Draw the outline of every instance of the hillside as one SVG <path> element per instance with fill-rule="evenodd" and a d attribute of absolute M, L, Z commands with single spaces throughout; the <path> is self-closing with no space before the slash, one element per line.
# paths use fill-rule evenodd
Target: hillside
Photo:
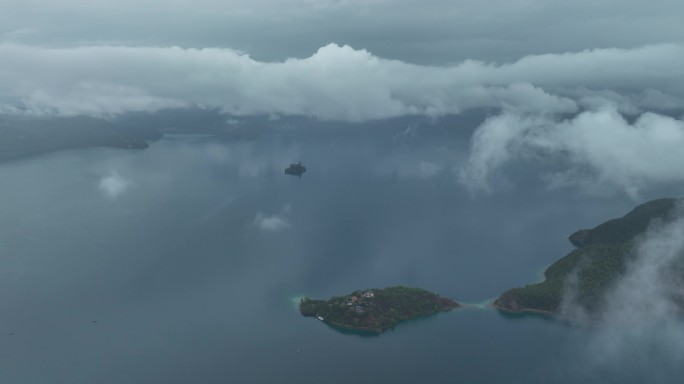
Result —
<path fill-rule="evenodd" d="M 570 235 L 569 239 L 574 246 L 579 247 L 595 244 L 614 244 L 627 242 L 631 240 L 636 236 L 646 231 L 649 224 L 652 220 L 658 218 L 667 220 L 671 218 L 671 214 L 676 204 L 680 199 L 668 198 L 662 198 L 645 203 L 638 206 L 621 218 L 610 220 L 592 229 L 586 229 L 580 230 Z"/>
<path fill-rule="evenodd" d="M 605 292 L 614 280 L 623 275 L 627 264 L 633 256 L 632 251 L 635 239 L 646 231 L 654 220 L 671 220 L 676 212 L 675 208 L 681 199 L 666 198 L 654 200 L 638 206 L 621 218 L 610 220 L 592 229 L 578 231 L 571 235 L 569 240 L 578 248 L 554 263 L 545 272 L 545 280 L 541 283 L 533 284 L 511 289 L 503 293 L 494 303 L 494 307 L 502 310 L 517 311 L 532 311 L 554 313 L 558 311 L 568 287 L 572 287 L 576 302 L 591 313 L 600 304 Z"/>

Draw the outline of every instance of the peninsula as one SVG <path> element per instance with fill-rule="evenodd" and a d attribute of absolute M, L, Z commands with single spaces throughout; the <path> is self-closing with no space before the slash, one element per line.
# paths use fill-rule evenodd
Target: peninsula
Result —
<path fill-rule="evenodd" d="M 31 156 L 72 149 L 99 147 L 106 147 L 126 149 L 144 149 L 149 146 L 148 142 L 159 139 L 163 136 L 160 131 L 150 128 L 119 124 L 103 119 L 84 116 L 62 117 L 47 117 L 35 118 L 11 116 L 11 117 L 0 115 L 0 162 L 25 158 Z"/>
<path fill-rule="evenodd" d="M 576 303 L 582 306 L 589 313 L 594 313 L 601 303 L 606 291 L 616 279 L 623 275 L 627 265 L 634 256 L 632 251 L 635 239 L 647 230 L 651 222 L 658 220 L 665 222 L 673 220 L 677 211 L 676 208 L 684 199 L 664 198 L 651 201 L 638 206 L 621 218 L 610 220 L 592 229 L 583 229 L 572 234 L 569 239 L 576 249 L 547 268 L 544 274 L 546 279 L 542 282 L 511 289 L 505 292 L 493 303 L 494 307 L 500 310 L 516 312 L 531 312 L 555 314 L 559 311 L 568 284 L 573 284 Z"/>
<path fill-rule="evenodd" d="M 370 289 L 363 291 L 356 291 L 344 296 L 334 297 L 328 300 L 314 300 L 306 297 L 301 300 L 299 308 L 302 316 L 313 317 L 338 328 L 349 330 L 376 333 L 380 333 L 392 328 L 399 323 L 406 320 L 450 310 L 460 307 L 458 303 L 450 299 L 441 297 L 424 289 L 399 286 L 380 289 Z"/>

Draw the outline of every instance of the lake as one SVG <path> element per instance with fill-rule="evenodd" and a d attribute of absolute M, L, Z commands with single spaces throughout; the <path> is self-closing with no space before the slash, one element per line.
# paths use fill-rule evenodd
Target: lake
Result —
<path fill-rule="evenodd" d="M 604 359 L 597 358 L 592 332 L 536 316 L 503 315 L 485 305 L 508 288 L 538 281 L 545 267 L 572 250 L 567 235 L 626 213 L 636 204 L 668 193 L 657 190 L 636 202 L 621 194 L 592 195 L 573 189 L 549 189 L 541 177 L 553 164 L 520 163 L 507 168 L 501 188 L 493 193 L 471 193 L 458 182 L 457 169 L 467 159 L 468 136 L 437 127 L 416 132 L 393 127 L 375 130 L 278 130 L 242 140 L 206 135 L 169 135 L 142 151 L 103 149 L 74 150 L 0 164 L 0 383 L 479 383 L 673 382 L 683 369 L 647 358 L 659 353 Z M 341 333 L 314 319 L 299 316 L 296 306 L 298 297 L 326 298 L 360 289 L 395 285 L 418 286 L 465 303 L 482 305 L 405 323 L 377 337 Z M 302 178 L 283 175 L 284 167 L 299 160 L 308 167 Z"/>

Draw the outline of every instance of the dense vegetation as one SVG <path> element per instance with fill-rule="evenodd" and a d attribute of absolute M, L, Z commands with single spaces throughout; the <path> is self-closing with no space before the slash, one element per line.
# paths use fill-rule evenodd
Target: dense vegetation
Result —
<path fill-rule="evenodd" d="M 329 300 L 314 300 L 307 298 L 302 299 L 300 303 L 300 313 L 305 316 L 322 318 L 324 322 L 345 329 L 364 331 L 379 333 L 391 328 L 402 321 L 421 316 L 425 316 L 456 308 L 460 305 L 450 299 L 441 297 L 423 289 L 398 286 L 382 289 L 372 289 L 364 291 L 356 291 L 348 295 L 334 297 Z"/>
<path fill-rule="evenodd" d="M 566 287 L 572 287 L 577 303 L 590 310 L 600 303 L 602 292 L 619 276 L 623 273 L 627 262 L 631 256 L 631 242 L 626 244 L 592 245 L 575 250 L 552 265 L 545 272 L 545 282 L 512 289 L 506 292 L 495 302 L 496 306 L 513 310 L 534 310 L 554 312 L 558 309 L 564 296 Z"/>
<path fill-rule="evenodd" d="M 495 301 L 494 306 L 500 309 L 518 311 L 532 311 L 557 312 L 564 298 L 570 299 L 590 312 L 599 306 L 608 287 L 620 276 L 624 273 L 627 264 L 633 256 L 632 248 L 636 237 L 646 231 L 653 219 L 672 220 L 678 199 L 659 199 L 638 206 L 622 218 L 611 220 L 600 225 L 593 229 L 578 231 L 570 237 L 571 242 L 579 248 L 557 261 L 545 271 L 545 282 L 528 285 L 506 291 Z M 568 297 L 571 289 L 573 297 Z"/>

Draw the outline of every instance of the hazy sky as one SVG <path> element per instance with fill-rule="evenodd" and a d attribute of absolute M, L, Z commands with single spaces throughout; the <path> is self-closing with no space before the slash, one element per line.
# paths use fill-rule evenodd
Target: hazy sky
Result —
<path fill-rule="evenodd" d="M 684 3 L 674 0 L 658 0 L 650 2 L 627 0 L 572 1 L 546 0 L 229 0 L 110 1 L 63 0 L 50 2 L 34 0 L 1 0 L 0 35 L 4 40 L 49 46 L 108 45 L 145 46 L 163 46 L 176 45 L 188 48 L 219 47 L 240 50 L 261 61 L 282 60 L 289 57 L 308 57 L 320 47 L 332 42 L 370 51 L 379 56 L 414 63 L 441 65 L 471 59 L 502 62 L 514 60 L 530 54 L 551 53 L 610 47 L 627 48 L 684 40 L 680 14 L 684 14 Z"/>

